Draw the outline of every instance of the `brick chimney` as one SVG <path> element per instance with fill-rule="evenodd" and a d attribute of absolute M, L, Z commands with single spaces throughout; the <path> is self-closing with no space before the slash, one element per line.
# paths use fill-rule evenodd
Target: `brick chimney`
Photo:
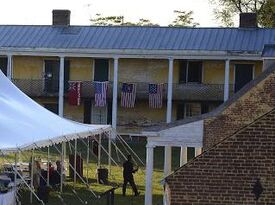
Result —
<path fill-rule="evenodd" d="M 57 26 L 69 26 L 70 24 L 70 12 L 71 14 L 70 10 L 53 10 L 52 13 L 52 25 Z"/>
<path fill-rule="evenodd" d="M 255 13 L 240 13 L 240 23 L 239 27 L 242 28 L 257 28 L 257 14 Z"/>

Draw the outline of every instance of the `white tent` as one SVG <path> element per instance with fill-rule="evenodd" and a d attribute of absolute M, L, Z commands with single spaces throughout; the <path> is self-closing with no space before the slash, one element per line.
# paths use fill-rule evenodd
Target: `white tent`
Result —
<path fill-rule="evenodd" d="M 22 92 L 0 71 L 0 145 L 0 151 L 17 150 L 19 147 L 21 150 L 39 147 L 49 146 L 54 143 L 58 143 L 79 138 L 83 138 L 112 130 L 109 125 L 90 125 L 74 122 L 60 117 L 41 106 Z"/>

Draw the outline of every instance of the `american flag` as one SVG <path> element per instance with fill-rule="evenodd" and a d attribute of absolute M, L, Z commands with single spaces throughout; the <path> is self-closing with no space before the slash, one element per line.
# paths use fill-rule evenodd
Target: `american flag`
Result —
<path fill-rule="evenodd" d="M 82 82 L 78 81 L 70 81 L 69 84 L 68 97 L 68 101 L 69 105 L 79 106 L 81 103 L 81 92 Z"/>
<path fill-rule="evenodd" d="M 132 83 L 123 83 L 122 87 L 121 98 L 121 106 L 124 107 L 129 108 L 133 108 L 135 104 L 136 92 L 136 85 Z"/>
<path fill-rule="evenodd" d="M 164 84 L 149 84 L 149 107 L 154 108 L 161 108 L 162 106 L 162 102 L 163 92 Z"/>
<path fill-rule="evenodd" d="M 94 83 L 95 91 L 95 106 L 98 107 L 104 107 L 106 104 L 106 97 L 107 93 L 108 81 L 102 82 L 95 81 Z"/>

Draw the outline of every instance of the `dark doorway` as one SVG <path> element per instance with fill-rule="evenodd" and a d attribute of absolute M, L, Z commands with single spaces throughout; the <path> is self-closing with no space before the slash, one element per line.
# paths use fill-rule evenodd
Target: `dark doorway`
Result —
<path fill-rule="evenodd" d="M 84 118 L 83 122 L 87 124 L 91 124 L 91 109 L 92 103 L 90 98 L 86 99 L 84 101 L 84 115 L 83 119 Z"/>
<path fill-rule="evenodd" d="M 253 79 L 253 65 L 251 64 L 236 64 L 235 67 L 235 81 L 234 92 L 236 92 L 238 91 L 249 82 Z"/>
<path fill-rule="evenodd" d="M 1 57 L 0 60 L 0 69 L 7 77 L 7 58 L 3 57 Z"/>
<path fill-rule="evenodd" d="M 59 86 L 59 61 L 57 60 L 45 60 L 45 72 L 44 81 L 45 79 L 44 91 L 50 93 L 54 93 L 58 92 Z"/>
<path fill-rule="evenodd" d="M 94 81 L 98 81 L 102 82 L 104 81 L 108 81 L 109 71 L 109 60 L 107 59 L 95 59 L 94 70 Z"/>
<path fill-rule="evenodd" d="M 60 65 L 60 61 L 58 60 L 45 60 L 45 74 L 44 78 L 45 82 L 44 91 L 50 93 L 54 93 L 58 92 L 59 88 L 59 79 Z M 65 60 L 64 63 L 64 92 L 67 92 L 69 87 L 70 66 L 70 62 L 69 60 Z"/>

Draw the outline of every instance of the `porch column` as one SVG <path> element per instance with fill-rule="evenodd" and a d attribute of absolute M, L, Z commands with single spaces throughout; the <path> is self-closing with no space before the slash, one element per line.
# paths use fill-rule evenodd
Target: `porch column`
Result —
<path fill-rule="evenodd" d="M 171 173 L 171 165 L 172 151 L 172 147 L 170 146 L 165 146 L 164 161 L 164 177 L 165 177 Z"/>
<path fill-rule="evenodd" d="M 169 66 L 168 81 L 167 98 L 167 109 L 166 118 L 166 122 L 169 123 L 171 122 L 172 114 L 172 103 L 173 81 L 173 58 L 169 58 Z"/>
<path fill-rule="evenodd" d="M 196 147 L 195 150 L 195 157 L 196 157 L 202 153 L 202 148 L 200 147 Z"/>
<path fill-rule="evenodd" d="M 180 167 L 187 163 L 187 147 L 185 146 L 181 146 L 180 161 Z"/>
<path fill-rule="evenodd" d="M 145 205 L 152 205 L 152 186 L 153 168 L 153 162 L 154 146 L 150 145 L 147 144 L 146 149 L 146 179 L 145 184 L 146 182 L 145 191 Z"/>
<path fill-rule="evenodd" d="M 118 84 L 118 57 L 115 57 L 114 60 L 114 68 L 113 85 L 113 92 L 112 109 L 112 128 L 115 129 L 116 129 L 117 121 L 117 100 Z M 114 138 L 115 138 L 115 136 L 111 136 Z"/>
<path fill-rule="evenodd" d="M 7 57 L 7 78 L 11 80 L 13 75 L 13 56 L 10 54 L 8 54 Z"/>
<path fill-rule="evenodd" d="M 58 110 L 59 116 L 63 117 L 64 113 L 64 56 L 60 56 L 60 63 L 59 80 L 59 97 Z"/>
<path fill-rule="evenodd" d="M 225 71 L 224 86 L 224 102 L 228 100 L 229 96 L 229 82 L 230 66 L 230 61 L 228 58 L 225 62 Z"/>

